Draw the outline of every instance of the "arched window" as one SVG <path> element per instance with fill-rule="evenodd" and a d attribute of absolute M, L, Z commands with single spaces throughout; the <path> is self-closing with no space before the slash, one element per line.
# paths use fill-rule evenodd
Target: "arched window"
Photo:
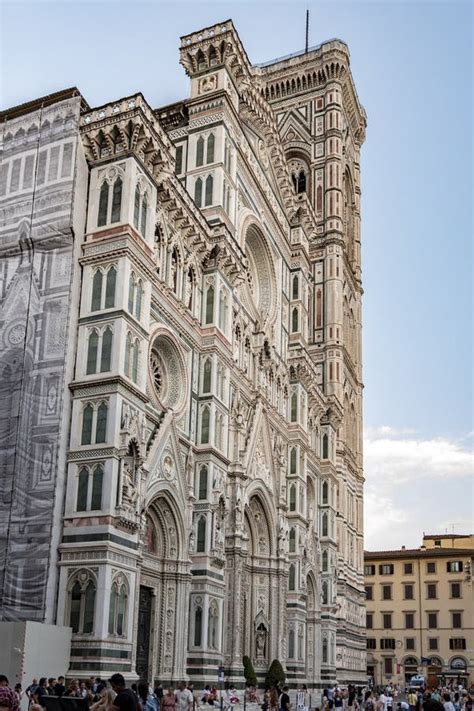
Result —
<path fill-rule="evenodd" d="M 200 468 L 199 477 L 198 500 L 206 500 L 208 493 L 208 470 L 206 466 Z"/>
<path fill-rule="evenodd" d="M 102 498 L 103 476 L 103 470 L 101 466 L 97 465 L 94 469 L 92 477 L 92 491 L 90 511 L 97 511 L 102 509 Z"/>
<path fill-rule="evenodd" d="M 80 633 L 89 634 L 93 632 L 96 589 L 94 581 L 87 575 L 84 580 L 76 579 L 70 589 L 69 604 L 69 625 L 74 633 Z"/>
<path fill-rule="evenodd" d="M 213 601 L 209 606 L 208 617 L 208 646 L 214 649 L 218 649 L 218 617 L 219 617 L 217 604 Z"/>
<path fill-rule="evenodd" d="M 291 528 L 293 529 L 290 529 L 289 538 L 289 552 L 291 553 L 295 553 L 296 549 L 296 532 L 295 528 Z"/>
<path fill-rule="evenodd" d="M 296 577 L 295 567 L 292 563 L 289 568 L 289 570 L 288 587 L 290 591 L 294 591 L 295 589 Z"/>
<path fill-rule="evenodd" d="M 122 190 L 122 180 L 118 176 L 114 183 L 113 187 L 112 200 L 111 223 L 120 222 L 121 214 Z"/>
<path fill-rule="evenodd" d="M 213 201 L 213 177 L 214 176 L 210 175 L 206 178 L 205 189 L 205 206 L 207 206 L 212 205 Z"/>
<path fill-rule="evenodd" d="M 89 480 L 89 472 L 87 468 L 83 467 L 80 471 L 78 477 L 77 497 L 76 504 L 76 510 L 79 512 L 86 511 L 87 509 L 88 490 Z"/>
<path fill-rule="evenodd" d="M 132 371 L 131 378 L 136 384 L 138 377 L 139 352 L 139 343 L 138 339 L 136 339 L 132 349 L 132 358 L 133 356 L 132 365 Z"/>
<path fill-rule="evenodd" d="M 304 635 L 302 626 L 300 625 L 298 632 L 298 659 L 301 660 L 303 659 L 303 649 Z"/>
<path fill-rule="evenodd" d="M 197 178 L 195 182 L 194 193 L 194 201 L 197 207 L 201 207 L 202 205 L 202 187 L 203 187 L 201 178 Z"/>
<path fill-rule="evenodd" d="M 111 356 L 112 350 L 113 334 L 111 328 L 107 327 L 104 332 L 102 338 L 101 362 L 100 371 L 103 372 L 107 372 L 111 370 Z"/>
<path fill-rule="evenodd" d="M 128 311 L 133 315 L 133 310 L 135 298 L 135 286 L 136 282 L 135 278 L 135 274 L 132 272 L 130 275 L 129 283 L 128 300 Z"/>
<path fill-rule="evenodd" d="M 110 308 L 114 307 L 115 303 L 115 298 L 116 278 L 117 272 L 116 268 L 112 266 L 109 269 L 107 273 L 106 284 L 105 304 L 105 308 Z"/>
<path fill-rule="evenodd" d="M 321 531 L 322 536 L 328 536 L 328 517 L 326 513 L 323 513 L 322 518 L 322 533 Z"/>
<path fill-rule="evenodd" d="M 174 247 L 171 254 L 171 265 L 172 283 L 172 287 L 175 294 L 177 294 L 178 286 L 178 250 Z"/>
<path fill-rule="evenodd" d="M 214 156 L 215 138 L 213 133 L 211 133 L 208 138 L 207 143 L 207 164 L 214 162 Z"/>
<path fill-rule="evenodd" d="M 292 333 L 298 332 L 299 328 L 299 315 L 298 310 L 295 306 L 292 311 Z"/>
<path fill-rule="evenodd" d="M 82 425 L 81 444 L 86 445 L 91 444 L 92 436 L 93 408 L 89 403 L 83 410 Z"/>
<path fill-rule="evenodd" d="M 322 662 L 324 663 L 328 663 L 328 642 L 326 638 L 324 638 L 322 644 Z"/>
<path fill-rule="evenodd" d="M 211 284 L 207 289 L 206 298 L 206 303 L 205 324 L 209 324 L 213 322 L 214 297 L 214 288 Z"/>
<path fill-rule="evenodd" d="M 129 332 L 126 339 L 125 354 L 124 371 L 126 376 L 130 378 L 130 364 L 132 345 L 132 337 Z"/>
<path fill-rule="evenodd" d="M 297 422 L 298 416 L 298 401 L 297 394 L 293 393 L 291 397 L 291 401 L 290 420 L 292 422 Z"/>
<path fill-rule="evenodd" d="M 194 647 L 200 647 L 202 643 L 202 607 L 196 607 L 194 617 Z"/>
<path fill-rule="evenodd" d="M 328 482 L 324 480 L 322 487 L 322 504 L 328 504 Z"/>
<path fill-rule="evenodd" d="M 107 181 L 103 181 L 100 191 L 99 200 L 98 223 L 98 228 L 107 224 L 108 205 L 109 195 L 109 185 Z"/>
<path fill-rule="evenodd" d="M 212 375 L 212 364 L 210 358 L 206 358 L 203 369 L 203 385 L 202 387 L 203 393 L 211 393 Z"/>
<path fill-rule="evenodd" d="M 194 285 L 194 273 L 192 267 L 189 267 L 187 274 L 187 297 L 186 304 L 187 308 L 192 311 L 193 307 Z"/>
<path fill-rule="evenodd" d="M 101 310 L 103 273 L 99 268 L 93 275 L 92 288 L 91 311 L 96 311 Z"/>
<path fill-rule="evenodd" d="M 98 408 L 97 413 L 96 435 L 95 442 L 98 443 L 105 443 L 106 441 L 107 415 L 108 411 L 108 407 L 106 403 L 101 403 Z"/>
<path fill-rule="evenodd" d="M 206 518 L 203 516 L 201 516 L 198 521 L 197 530 L 197 537 L 196 552 L 201 553 L 205 552 L 206 548 Z"/>
<path fill-rule="evenodd" d="M 209 407 L 205 406 L 202 411 L 201 420 L 201 444 L 209 444 L 210 417 L 210 412 Z"/>
<path fill-rule="evenodd" d="M 295 656 L 295 633 L 293 629 L 289 629 L 288 652 L 288 657 L 292 660 Z"/>
<path fill-rule="evenodd" d="M 110 594 L 109 613 L 108 632 L 113 635 L 122 636 L 125 634 L 125 624 L 127 608 L 127 602 L 128 598 L 126 586 L 123 582 L 114 581 Z"/>
<path fill-rule="evenodd" d="M 296 447 L 293 447 L 290 452 L 290 474 L 296 474 L 297 472 L 297 451 Z"/>
<path fill-rule="evenodd" d="M 323 460 L 328 458 L 329 450 L 329 446 L 328 435 L 324 433 L 322 440 L 322 456 Z"/>
<path fill-rule="evenodd" d="M 296 177 L 296 191 L 297 193 L 301 193 L 306 191 L 306 177 L 305 173 L 303 169 L 301 169 Z"/>
<path fill-rule="evenodd" d="M 204 139 L 201 135 L 197 140 L 196 149 L 196 166 L 198 167 L 203 165 L 204 159 Z"/>
<path fill-rule="evenodd" d="M 292 299 L 298 299 L 299 293 L 299 278 L 297 274 L 296 273 L 293 277 L 292 284 Z"/>
<path fill-rule="evenodd" d="M 144 238 L 146 236 L 147 218 L 148 202 L 146 193 L 145 193 L 142 200 L 141 223 L 141 233 Z"/>
<path fill-rule="evenodd" d="M 228 308 L 227 301 L 227 295 L 225 290 L 221 289 L 219 299 L 219 328 L 225 333 L 227 326 L 227 312 Z"/>
<path fill-rule="evenodd" d="M 134 205 L 134 225 L 137 230 L 139 229 L 140 209 L 140 190 L 138 185 L 137 185 L 135 190 Z"/>
<path fill-rule="evenodd" d="M 143 289 L 142 282 L 139 280 L 136 286 L 135 303 L 135 315 L 138 320 L 140 320 L 141 316 Z"/>
<path fill-rule="evenodd" d="M 98 343 L 99 340 L 97 331 L 93 330 L 90 334 L 88 344 L 87 363 L 86 370 L 86 374 L 91 374 L 96 373 L 97 369 Z"/>
<path fill-rule="evenodd" d="M 289 508 L 290 512 L 292 512 L 296 511 L 296 489 L 295 485 L 291 485 L 289 489 Z"/>
<path fill-rule="evenodd" d="M 322 571 L 324 572 L 328 572 L 328 553 L 325 549 L 322 554 Z"/>

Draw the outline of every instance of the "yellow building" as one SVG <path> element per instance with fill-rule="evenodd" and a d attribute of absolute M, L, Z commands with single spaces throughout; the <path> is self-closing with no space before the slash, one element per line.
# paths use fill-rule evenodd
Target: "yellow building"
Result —
<path fill-rule="evenodd" d="M 474 679 L 473 580 L 474 535 L 424 535 L 421 548 L 389 551 L 366 551 L 364 555 L 365 569 L 367 648 L 367 672 L 376 684 L 397 683 L 403 686 L 414 674 L 422 674 L 430 683 L 457 678 L 468 681 Z"/>

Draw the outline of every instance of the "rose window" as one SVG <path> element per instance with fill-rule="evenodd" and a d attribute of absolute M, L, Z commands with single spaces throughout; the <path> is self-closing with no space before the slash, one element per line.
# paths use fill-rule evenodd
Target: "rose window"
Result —
<path fill-rule="evenodd" d="M 187 384 L 186 368 L 180 352 L 174 341 L 168 335 L 159 335 L 153 340 L 149 358 L 149 377 L 148 392 L 154 405 L 159 409 L 171 409 L 176 412 L 184 408 L 186 401 Z"/>

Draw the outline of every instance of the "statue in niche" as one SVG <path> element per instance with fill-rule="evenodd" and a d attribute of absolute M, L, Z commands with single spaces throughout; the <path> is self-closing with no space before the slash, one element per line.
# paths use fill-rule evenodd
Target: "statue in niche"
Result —
<path fill-rule="evenodd" d="M 266 642 L 267 632 L 262 622 L 258 627 L 256 633 L 255 639 L 256 651 L 256 660 L 264 660 L 265 656 Z"/>
<path fill-rule="evenodd" d="M 136 473 L 133 464 L 130 462 L 125 462 L 123 470 L 122 493 L 122 504 L 134 509 L 138 498 L 138 493 L 135 481 L 135 475 Z"/>

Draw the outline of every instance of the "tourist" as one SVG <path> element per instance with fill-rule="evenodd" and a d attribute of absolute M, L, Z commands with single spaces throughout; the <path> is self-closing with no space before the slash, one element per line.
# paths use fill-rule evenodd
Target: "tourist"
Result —
<path fill-rule="evenodd" d="M 45 707 L 44 699 L 49 695 L 47 688 L 47 680 L 45 676 L 39 679 L 39 683 L 36 689 L 33 694 L 34 701 L 41 706 Z"/>
<path fill-rule="evenodd" d="M 64 676 L 59 676 L 54 688 L 54 695 L 60 697 L 61 697 L 65 694 L 66 690 L 65 684 L 65 680 Z"/>
<path fill-rule="evenodd" d="M 137 690 L 139 702 L 142 711 L 158 711 L 158 706 L 157 701 L 154 695 L 150 693 L 150 689 L 148 683 L 144 681 L 140 681 L 137 686 Z"/>
<path fill-rule="evenodd" d="M 30 705 L 33 701 L 33 693 L 36 689 L 38 685 L 38 680 L 37 678 L 33 678 L 32 682 L 25 690 L 25 692 L 29 700 Z"/>
<path fill-rule="evenodd" d="M 64 694 L 64 696 L 77 698 L 81 696 L 79 680 L 75 679 L 73 679 L 69 684 L 67 691 Z"/>
<path fill-rule="evenodd" d="M 438 701 L 432 698 L 431 692 L 425 692 L 423 699 L 423 711 L 444 711 L 443 705 Z"/>
<path fill-rule="evenodd" d="M 307 688 L 305 684 L 303 684 L 300 690 L 297 691 L 296 697 L 296 701 L 297 711 L 308 711 L 308 697 Z"/>
<path fill-rule="evenodd" d="M 447 711 L 455 711 L 455 709 L 454 705 L 451 700 L 451 697 L 449 693 L 444 693 L 443 696 L 443 702 L 444 710 Z"/>
<path fill-rule="evenodd" d="M 280 711 L 289 711 L 290 709 L 290 700 L 288 692 L 289 690 L 287 685 L 283 686 L 282 692 L 279 698 L 279 707 Z"/>
<path fill-rule="evenodd" d="M 19 711 L 19 706 L 17 694 L 10 688 L 8 678 L 4 675 L 0 675 L 0 702 L 2 706 L 7 708 L 11 711 Z"/>
<path fill-rule="evenodd" d="M 122 674 L 118 673 L 115 673 L 110 677 L 109 682 L 116 695 L 114 700 L 112 709 L 118 709 L 118 711 L 138 711 L 138 704 L 137 697 L 132 690 L 126 687 L 125 680 Z"/>
<path fill-rule="evenodd" d="M 278 711 L 279 709 L 279 697 L 276 688 L 272 688 L 270 691 L 270 711 Z"/>
<path fill-rule="evenodd" d="M 116 693 L 113 689 L 109 688 L 103 683 L 97 685 L 97 700 L 91 707 L 91 711 L 111 711 L 116 697 Z"/>
<path fill-rule="evenodd" d="M 14 691 L 17 697 L 19 706 L 21 705 L 21 701 L 23 697 L 24 693 L 22 689 L 22 687 L 20 683 L 17 683 L 15 686 Z"/>
<path fill-rule="evenodd" d="M 175 711 L 176 705 L 176 697 L 174 692 L 172 688 L 168 688 L 168 689 L 162 698 L 161 703 L 160 711 Z"/>
<path fill-rule="evenodd" d="M 186 686 L 184 682 L 179 682 L 177 691 L 176 692 L 176 699 L 178 711 L 191 711 L 193 704 L 193 695 L 189 689 Z"/>

